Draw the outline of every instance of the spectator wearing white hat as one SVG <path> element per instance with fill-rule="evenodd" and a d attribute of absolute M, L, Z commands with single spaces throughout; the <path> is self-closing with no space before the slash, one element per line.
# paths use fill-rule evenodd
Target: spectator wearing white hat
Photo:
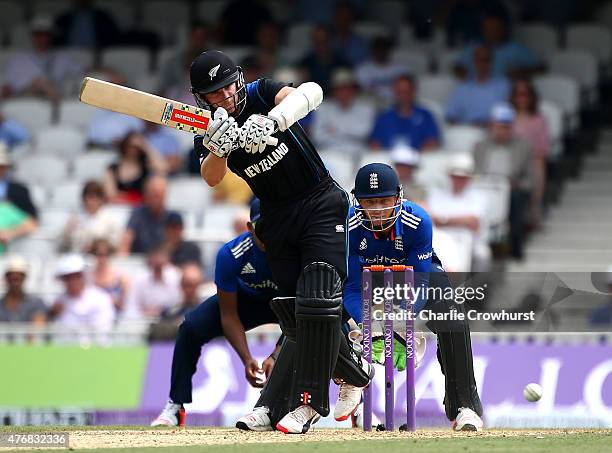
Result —
<path fill-rule="evenodd" d="M 427 189 L 416 181 L 416 173 L 418 169 L 420 161 L 420 153 L 416 150 L 408 146 L 398 146 L 391 153 L 391 158 L 403 189 L 403 197 L 422 206 L 425 201 L 427 193 Z"/>
<path fill-rule="evenodd" d="M 69 88 L 72 82 L 78 81 L 84 74 L 83 68 L 64 55 L 56 53 L 52 46 L 53 26 L 51 18 L 42 16 L 38 16 L 33 19 L 30 25 L 32 41 L 32 50 L 18 52 L 11 57 L 5 67 L 3 92 L 4 96 L 29 95 L 38 95 L 56 101 L 60 99 L 65 89 Z"/>
<path fill-rule="evenodd" d="M 347 69 L 339 69 L 332 75 L 332 97 L 324 103 L 315 111 L 311 131 L 311 136 L 319 149 L 340 150 L 352 155 L 359 153 L 367 147 L 367 138 L 374 123 L 375 111 L 374 106 L 368 102 L 357 98 L 358 92 L 358 87 L 352 71 Z"/>
<path fill-rule="evenodd" d="M 427 199 L 428 210 L 435 227 L 444 229 L 453 228 L 468 230 L 473 236 L 472 259 L 471 270 L 481 272 L 490 269 L 491 253 L 487 238 L 487 209 L 486 200 L 483 195 L 475 190 L 472 185 L 472 181 L 474 174 L 474 160 L 470 154 L 458 154 L 452 158 L 448 171 L 451 182 L 450 188 L 437 188 L 431 191 Z"/>
<path fill-rule="evenodd" d="M 38 297 L 28 294 L 25 289 L 25 283 L 28 271 L 28 265 L 24 258 L 15 255 L 10 257 L 4 270 L 4 274 L 7 291 L 0 299 L 0 322 L 9 322 L 30 323 L 33 325 L 42 325 L 46 323 L 47 319 L 47 308 L 42 300 Z"/>
<path fill-rule="evenodd" d="M 510 243 L 512 256 L 517 259 L 522 259 L 524 240 L 526 228 L 526 217 L 529 207 L 534 185 L 534 157 L 529 143 L 515 135 L 513 131 L 513 125 L 515 118 L 514 109 L 506 103 L 498 103 L 491 110 L 491 120 L 488 137 L 475 146 L 474 157 L 476 164 L 476 173 L 487 177 L 502 178 L 507 179 L 511 188 L 510 211 Z"/>
<path fill-rule="evenodd" d="M 9 175 L 9 168 L 11 165 L 10 157 L 6 145 L 0 141 L 0 254 L 2 254 L 9 243 L 18 238 L 29 235 L 37 228 L 37 211 L 31 200 L 28 188 L 21 184 L 12 180 Z"/>
<path fill-rule="evenodd" d="M 55 302 L 51 310 L 52 315 L 57 323 L 68 330 L 86 331 L 82 338 L 91 338 L 98 334 L 108 333 L 112 329 L 115 318 L 115 310 L 112 299 L 107 293 L 95 286 L 87 283 L 85 276 L 86 265 L 83 257 L 77 254 L 63 255 L 58 262 L 56 270 L 56 277 L 62 281 L 65 289 Z"/>

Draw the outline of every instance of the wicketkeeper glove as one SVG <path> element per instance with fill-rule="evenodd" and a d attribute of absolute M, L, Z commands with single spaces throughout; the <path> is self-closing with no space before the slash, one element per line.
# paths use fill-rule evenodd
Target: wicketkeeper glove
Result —
<path fill-rule="evenodd" d="M 203 137 L 203 145 L 213 154 L 221 158 L 226 158 L 233 150 L 237 148 L 240 134 L 240 129 L 233 117 L 230 117 L 225 109 L 219 107 L 214 111 L 213 120 Z"/>
<path fill-rule="evenodd" d="M 394 335 L 393 360 L 394 368 L 400 371 L 404 371 L 406 368 L 406 350 L 405 343 L 401 337 Z M 381 336 L 372 338 L 372 362 L 384 365 L 385 361 L 385 350 L 384 337 Z"/>

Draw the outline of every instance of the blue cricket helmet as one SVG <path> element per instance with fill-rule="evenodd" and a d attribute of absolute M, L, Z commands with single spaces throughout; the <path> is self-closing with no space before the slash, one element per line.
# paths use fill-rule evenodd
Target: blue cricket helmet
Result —
<path fill-rule="evenodd" d="M 381 163 L 372 163 L 364 166 L 358 170 L 353 191 L 355 198 L 361 199 L 387 197 L 400 195 L 401 187 L 398 176 L 395 170 L 387 164 Z"/>

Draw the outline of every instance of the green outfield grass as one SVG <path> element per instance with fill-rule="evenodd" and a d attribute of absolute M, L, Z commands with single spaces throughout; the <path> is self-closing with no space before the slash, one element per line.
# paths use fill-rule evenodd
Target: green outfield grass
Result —
<path fill-rule="evenodd" d="M 409 450 L 420 453 L 479 452 L 552 452 L 556 453 L 581 451 L 591 453 L 608 452 L 612 451 L 612 431 L 608 430 L 574 433 L 569 434 L 562 432 L 548 432 L 540 436 L 536 436 L 527 430 L 525 436 L 495 437 L 494 430 L 491 437 L 473 437 L 462 435 L 458 437 L 389 439 L 366 439 L 338 442 L 308 441 L 265 443 L 252 443 L 241 445 L 239 449 L 253 453 L 313 453 L 329 451 L 335 453 L 404 453 Z M 146 452 L 165 453 L 175 452 L 188 453 L 202 452 L 207 453 L 230 453 L 238 450 L 236 444 L 224 445 L 199 445 L 162 447 L 128 448 L 70 449 L 70 451 L 79 451 L 91 453 L 142 453 Z M 79 427 L 75 428 L 65 427 L 1 427 L 0 432 L 15 431 L 23 432 L 60 431 L 93 431 L 102 429 L 117 430 L 125 430 L 127 427 Z M 58 452 L 58 449 L 31 450 L 19 449 L 14 451 Z M 136 430 L 151 430 L 146 427 L 130 428 Z"/>

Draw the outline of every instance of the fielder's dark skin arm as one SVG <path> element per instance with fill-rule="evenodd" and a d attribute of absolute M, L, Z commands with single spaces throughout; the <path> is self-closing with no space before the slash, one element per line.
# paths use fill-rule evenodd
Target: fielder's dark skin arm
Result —
<path fill-rule="evenodd" d="M 227 158 L 221 158 L 211 153 L 209 153 L 202 163 L 200 171 L 201 176 L 210 187 L 214 187 L 221 182 L 227 171 Z M 296 89 L 285 85 L 275 96 L 275 105 L 278 105 L 290 92 Z"/>
<path fill-rule="evenodd" d="M 245 367 L 245 375 L 250 384 L 255 387 L 262 387 L 264 384 L 258 381 L 257 371 L 261 371 L 256 360 L 251 355 L 246 338 L 245 329 L 238 315 L 237 303 L 237 293 L 218 290 L 219 304 L 222 328 L 225 336 L 239 356 Z"/>

